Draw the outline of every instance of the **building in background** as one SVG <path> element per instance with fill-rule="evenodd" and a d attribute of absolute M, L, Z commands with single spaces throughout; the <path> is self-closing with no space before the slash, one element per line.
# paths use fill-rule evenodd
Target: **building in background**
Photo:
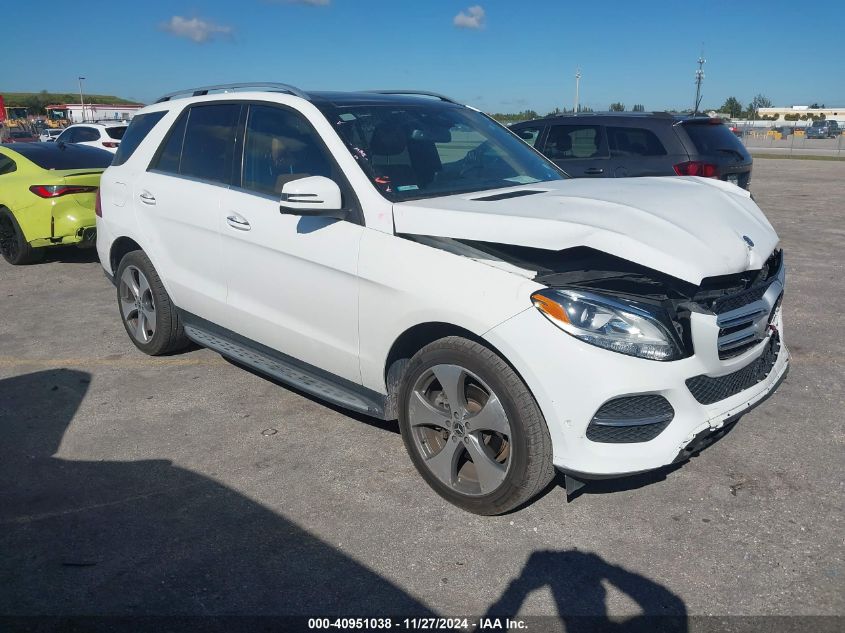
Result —
<path fill-rule="evenodd" d="M 83 114 L 83 106 L 79 104 L 58 104 L 46 106 L 48 119 L 52 121 L 65 121 L 69 123 L 80 123 L 84 121 L 117 120 L 129 121 L 139 109 L 145 106 L 141 104 L 92 104 L 84 103 L 84 117 Z"/>
<path fill-rule="evenodd" d="M 783 107 L 760 108 L 758 111 L 758 117 L 769 117 L 769 122 L 790 125 L 805 125 L 816 118 L 823 118 L 827 120 L 836 120 L 840 125 L 845 123 L 845 106 L 829 108 L 811 108 L 810 106 L 796 105 L 795 106 Z"/>

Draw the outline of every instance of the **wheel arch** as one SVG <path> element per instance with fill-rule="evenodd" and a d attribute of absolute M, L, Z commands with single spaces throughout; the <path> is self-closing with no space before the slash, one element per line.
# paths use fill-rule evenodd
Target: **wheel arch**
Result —
<path fill-rule="evenodd" d="M 437 340 L 451 336 L 456 336 L 468 339 L 483 345 L 495 353 L 507 363 L 526 385 L 530 392 L 530 387 L 513 363 L 493 344 L 481 336 L 465 328 L 448 322 L 436 321 L 417 324 L 407 329 L 398 336 L 391 347 L 386 358 L 384 366 L 384 377 L 387 393 L 385 404 L 385 419 L 398 419 L 399 403 L 399 390 L 405 371 L 410 360 L 420 349 Z"/>
<path fill-rule="evenodd" d="M 144 251 L 139 244 L 130 238 L 123 236 L 113 241 L 109 253 L 109 264 L 112 271 L 112 275 L 116 276 L 119 265 L 121 261 L 127 254 L 136 250 Z"/>

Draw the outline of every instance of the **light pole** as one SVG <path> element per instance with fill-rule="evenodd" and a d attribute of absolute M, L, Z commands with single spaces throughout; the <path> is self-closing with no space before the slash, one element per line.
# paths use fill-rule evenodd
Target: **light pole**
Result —
<path fill-rule="evenodd" d="M 86 77 L 78 76 L 80 98 L 82 113 L 82 122 L 85 122 L 85 109 L 83 93 L 82 82 Z"/>
<path fill-rule="evenodd" d="M 575 91 L 574 108 L 574 113 L 578 114 L 579 104 L 579 86 L 581 77 L 581 73 L 580 68 L 578 68 L 575 75 L 576 83 Z"/>
<path fill-rule="evenodd" d="M 698 114 L 698 110 L 700 106 L 701 96 L 701 85 L 704 78 L 703 65 L 707 62 L 701 55 L 698 60 L 699 69 L 695 72 L 696 82 L 696 94 L 694 110 L 694 116 Z"/>

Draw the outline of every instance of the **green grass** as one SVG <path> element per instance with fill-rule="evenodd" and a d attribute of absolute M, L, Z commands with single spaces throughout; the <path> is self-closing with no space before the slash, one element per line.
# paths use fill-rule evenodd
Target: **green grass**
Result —
<path fill-rule="evenodd" d="M 845 155 L 841 156 L 829 156 L 807 155 L 793 155 L 768 153 L 756 154 L 752 152 L 752 157 L 755 159 L 774 159 L 797 160 L 835 161 L 845 161 Z"/>

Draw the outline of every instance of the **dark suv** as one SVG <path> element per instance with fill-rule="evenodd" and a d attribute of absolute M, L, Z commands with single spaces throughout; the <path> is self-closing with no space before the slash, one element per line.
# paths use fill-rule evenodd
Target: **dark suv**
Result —
<path fill-rule="evenodd" d="M 817 139 L 834 138 L 839 135 L 841 131 L 836 120 L 818 120 L 813 122 L 811 126 L 806 129 L 805 133 L 807 139 L 813 138 Z"/>
<path fill-rule="evenodd" d="M 515 124 L 510 128 L 527 142 L 543 153 L 573 177 L 622 177 L 687 175 L 717 178 L 749 189 L 753 159 L 740 141 L 720 119 L 660 113 L 582 113 L 577 115 L 561 115 Z"/>

